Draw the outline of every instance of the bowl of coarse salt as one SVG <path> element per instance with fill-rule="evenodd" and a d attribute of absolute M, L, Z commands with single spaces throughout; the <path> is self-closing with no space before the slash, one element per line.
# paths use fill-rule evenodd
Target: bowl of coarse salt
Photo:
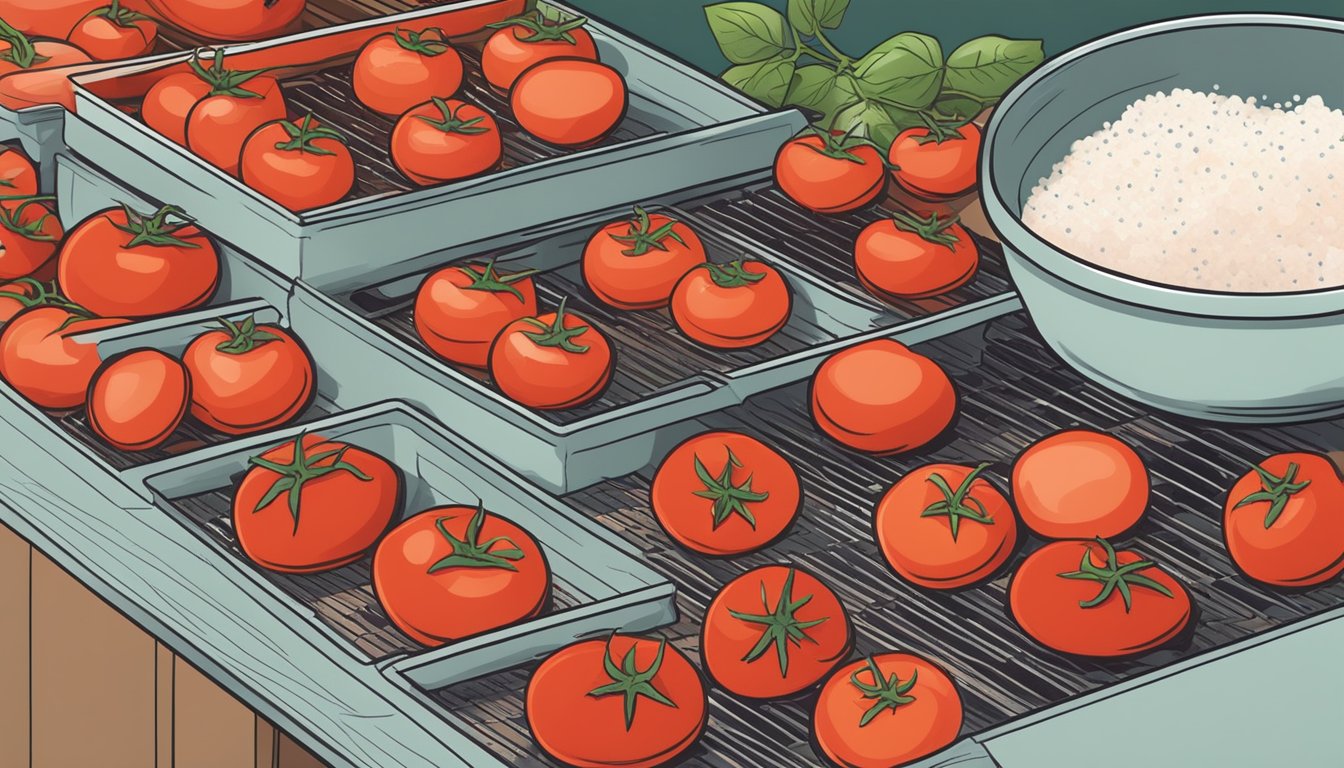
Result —
<path fill-rule="evenodd" d="M 1295 16 L 1238 14 L 1195 17 L 1143 26 L 1095 40 L 1054 58 L 1019 83 L 999 104 L 987 129 L 980 166 L 986 215 L 1003 242 L 1010 274 L 1039 333 L 1065 362 L 1089 379 L 1121 395 L 1163 411 L 1208 420 L 1249 423 L 1288 423 L 1344 415 L 1344 111 L 1344 22 Z"/>

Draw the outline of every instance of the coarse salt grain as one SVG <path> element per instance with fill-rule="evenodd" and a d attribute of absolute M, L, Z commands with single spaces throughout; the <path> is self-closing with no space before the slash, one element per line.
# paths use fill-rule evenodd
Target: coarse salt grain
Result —
<path fill-rule="evenodd" d="M 1023 222 L 1044 239 L 1077 257 L 1107 269 L 1165 285 L 1235 293 L 1292 292 L 1344 286 L 1344 190 L 1333 179 L 1344 167 L 1344 112 L 1328 108 L 1318 95 L 1277 109 L 1259 105 L 1256 99 L 1179 89 L 1150 95 L 1130 105 L 1119 119 L 1073 144 L 1069 153 L 1034 189 L 1023 210 Z M 1130 181 L 1139 179 L 1150 181 L 1137 190 Z"/>

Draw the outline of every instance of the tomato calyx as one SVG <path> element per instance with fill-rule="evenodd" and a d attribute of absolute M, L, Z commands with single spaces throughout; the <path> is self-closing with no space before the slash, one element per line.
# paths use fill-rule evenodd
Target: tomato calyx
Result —
<path fill-rule="evenodd" d="M 175 233 L 187 226 L 193 225 L 195 220 L 185 214 L 181 208 L 173 205 L 163 205 L 151 217 L 130 208 L 127 204 L 122 203 L 122 208 L 127 220 L 125 225 L 112 222 L 116 228 L 134 236 L 123 246 L 130 249 L 144 244 L 158 247 L 171 246 L 193 248 L 199 248 L 200 244 L 177 238 Z M 170 221 L 168 217 L 176 217 L 179 221 Z"/>
<path fill-rule="evenodd" d="M 325 126 L 316 126 L 312 124 L 315 118 L 311 111 L 298 123 L 285 120 L 277 121 L 289 137 L 289 141 L 275 143 L 275 149 L 283 151 L 296 151 L 325 156 L 336 155 L 334 151 L 317 146 L 313 142 L 318 138 L 331 139 L 346 145 L 347 141 L 341 133 Z"/>
<path fill-rule="evenodd" d="M 655 658 L 646 670 L 638 670 L 635 657 L 636 646 L 632 644 L 618 667 L 611 655 L 610 639 L 609 637 L 603 659 L 604 670 L 612 682 L 594 689 L 586 695 L 594 697 L 620 695 L 624 697 L 624 712 L 625 728 L 627 732 L 632 728 L 638 697 L 643 696 L 663 705 L 677 708 L 676 704 L 653 685 L 652 681 L 660 669 L 664 658 L 667 640 L 661 639 Z"/>
<path fill-rule="evenodd" d="M 709 272 L 711 279 L 717 286 L 725 288 L 735 288 L 748 286 L 764 279 L 766 275 L 762 273 L 753 273 L 745 271 L 743 259 L 738 259 L 728 263 L 718 264 L 709 261 L 696 267 L 703 268 Z"/>
<path fill-rule="evenodd" d="M 577 45 L 577 41 L 571 32 L 584 26 L 587 22 L 587 18 L 581 17 L 565 20 L 557 16 L 554 20 L 547 17 L 539 8 L 535 13 L 516 16 L 501 22 L 489 24 L 488 28 L 498 29 L 512 27 L 521 27 L 530 34 L 525 37 L 519 36 L 518 41 L 529 42 L 562 41 L 572 45 Z"/>
<path fill-rule="evenodd" d="M 536 327 L 538 331 L 523 331 L 524 335 L 540 347 L 557 347 L 567 352 L 578 354 L 586 353 L 589 349 L 588 345 L 576 344 L 573 339 L 590 330 L 589 326 L 583 325 L 567 328 L 564 325 L 566 297 L 559 303 L 553 323 L 548 325 L 537 318 L 524 318 L 524 322 Z"/>
<path fill-rule="evenodd" d="M 484 505 L 478 504 L 476 511 L 469 522 L 463 539 L 459 539 L 448 531 L 445 524 L 450 518 L 442 517 L 436 518 L 435 525 L 441 536 L 452 546 L 453 552 L 432 564 L 426 572 L 430 575 L 453 567 L 496 568 L 517 572 L 518 568 L 512 563 L 524 559 L 525 553 L 507 536 L 498 536 L 481 543 L 479 538 L 485 517 Z M 494 546 L 500 543 L 508 545 L 507 549 L 493 550 Z"/>
<path fill-rule="evenodd" d="M 152 20 L 152 17 L 121 6 L 121 0 L 111 0 L 109 5 L 91 11 L 83 18 L 87 19 L 99 17 L 105 18 L 114 25 L 124 28 L 133 28 L 136 22 Z"/>
<path fill-rule="evenodd" d="M 931 143 L 941 144 L 947 141 L 966 139 L 960 129 L 971 123 L 973 118 L 949 121 L 938 119 L 926 112 L 920 112 L 920 119 L 928 133 L 914 139 L 918 145 L 922 146 Z"/>
<path fill-rule="evenodd" d="M 694 458 L 694 471 L 704 486 L 703 490 L 693 491 L 694 496 L 713 500 L 713 529 L 717 530 L 729 517 L 735 514 L 741 517 L 755 530 L 756 526 L 756 519 L 746 505 L 767 500 L 769 496 L 768 492 L 756 492 L 752 490 L 753 476 L 748 476 L 743 483 L 736 485 L 732 483 L 732 470 L 743 466 L 729 447 L 723 469 L 717 478 L 711 475 L 697 454 Z"/>
<path fill-rule="evenodd" d="M 814 595 L 808 594 L 795 601 L 792 595 L 795 569 L 790 568 L 781 589 L 779 600 L 772 609 L 769 604 L 763 582 L 761 586 L 761 596 L 765 614 L 749 614 L 729 609 L 729 614 L 740 621 L 763 625 L 765 629 L 760 639 L 741 660 L 751 663 L 762 657 L 771 646 L 775 648 L 781 675 L 787 677 L 789 655 L 788 644 L 800 645 L 803 640 L 814 641 L 805 631 L 827 621 L 831 617 L 824 617 L 809 621 L 799 621 L 795 615 L 798 609 L 810 602 Z"/>
<path fill-rule="evenodd" d="M 416 115 L 418 119 L 446 133 L 456 133 L 468 135 L 484 134 L 491 130 L 488 126 L 480 125 L 485 119 L 484 115 L 464 120 L 458 118 L 457 113 L 468 105 L 464 103 L 460 104 L 455 108 L 449 107 L 445 100 L 436 96 L 431 100 L 441 113 L 442 119 L 438 120 L 426 115 Z"/>
<path fill-rule="evenodd" d="M 20 195 L 16 196 L 0 196 L 0 201 L 22 201 L 11 210 L 0 206 L 0 226 L 27 239 L 42 242 L 54 242 L 57 238 L 42 231 L 48 219 L 52 218 L 53 214 L 48 211 L 38 218 L 26 224 L 22 223 L 22 213 L 29 205 L 47 202 L 56 200 L 54 196 L 36 195 L 27 196 Z"/>
<path fill-rule="evenodd" d="M 858 677 L 865 669 L 857 670 L 850 675 L 850 683 L 861 692 L 866 699 L 875 699 L 874 703 L 860 718 L 859 727 L 865 727 L 882 712 L 887 711 L 896 712 L 901 706 L 915 702 L 916 697 L 908 695 L 917 683 L 918 669 L 914 670 L 908 681 L 902 682 L 894 671 L 889 678 L 884 677 L 874 658 L 869 655 L 866 670 L 872 675 L 873 683 L 865 683 Z"/>
<path fill-rule="evenodd" d="M 1103 538 L 1098 537 L 1096 541 L 1103 549 L 1106 559 L 1102 567 L 1092 563 L 1092 551 L 1089 547 L 1084 550 L 1079 570 L 1058 574 L 1060 578 L 1095 581 L 1102 585 L 1100 592 L 1090 600 L 1080 601 L 1079 606 L 1085 609 L 1101 606 L 1115 591 L 1119 591 L 1124 603 L 1126 614 L 1130 611 L 1132 604 L 1131 587 L 1142 587 L 1159 593 L 1170 599 L 1175 597 L 1166 586 L 1137 572 L 1156 567 L 1156 562 L 1141 560 L 1122 566 L 1118 566 L 1117 553 L 1113 546 Z"/>
<path fill-rule="evenodd" d="M 806 147 L 818 153 L 828 157 L 862 165 L 867 165 L 866 161 L 854 151 L 861 146 L 877 147 L 868 139 L 854 135 L 854 127 L 839 135 L 830 130 L 815 126 L 811 126 L 803 132 L 802 136 L 813 135 L 819 137 L 822 141 L 822 146 L 818 147 L 810 143 L 803 143 Z"/>
<path fill-rule="evenodd" d="M 504 292 L 511 294 L 521 302 L 525 301 L 523 294 L 512 284 L 525 279 L 540 271 L 536 269 L 529 269 L 507 274 L 498 273 L 495 267 L 496 259 L 493 258 L 483 266 L 477 265 L 467 265 L 458 267 L 459 271 L 471 279 L 472 283 L 462 288 L 466 290 L 475 290 L 495 293 Z"/>
<path fill-rule="evenodd" d="M 20 31 L 0 18 L 0 40 L 10 43 L 10 48 L 0 53 L 0 60 L 9 61 L 24 70 L 48 61 L 50 57 L 39 55 L 30 39 Z"/>
<path fill-rule="evenodd" d="M 421 31 L 396 29 L 392 34 L 393 38 L 400 47 L 427 57 L 435 57 L 451 49 L 446 33 L 440 28 L 432 27 Z M 437 39 L 427 37 L 430 33 L 434 33 Z"/>
<path fill-rule="evenodd" d="M 1291 497 L 1310 485 L 1310 481 L 1294 482 L 1300 466 L 1295 463 L 1290 463 L 1283 477 L 1276 476 L 1258 464 L 1252 466 L 1262 482 L 1262 490 L 1249 494 L 1234 506 L 1233 510 L 1258 502 L 1268 502 L 1270 506 L 1264 521 L 1264 528 L 1269 529 L 1281 515 Z"/>
<path fill-rule="evenodd" d="M 668 247 L 664 241 L 669 238 L 685 246 L 685 240 L 673 230 L 678 221 L 669 217 L 669 221 L 654 230 L 650 230 L 651 222 L 649 214 L 641 206 L 634 206 L 634 215 L 629 224 L 629 228 L 625 235 L 610 234 L 611 238 L 619 242 L 631 244 L 630 248 L 620 252 L 626 256 L 641 256 L 653 249 L 667 251 Z"/>
<path fill-rule="evenodd" d="M 221 49 L 207 48 L 196 48 L 188 61 L 189 67 L 199 78 L 212 87 L 208 96 L 216 96 L 225 95 L 238 98 L 262 98 L 261 94 L 241 87 L 251 79 L 277 68 L 273 67 L 254 70 L 238 71 L 229 70 L 224 67 L 225 50 Z M 201 63 L 201 51 L 209 51 L 213 65 L 207 70 Z"/>
<path fill-rule="evenodd" d="M 943 246 L 952 251 L 960 239 L 948 230 L 959 222 L 959 214 L 946 219 L 940 219 L 935 211 L 926 218 L 922 218 L 903 212 L 893 212 L 892 219 L 897 229 L 915 234 L 930 243 Z"/>
<path fill-rule="evenodd" d="M 944 500 L 933 503 L 922 511 L 921 517 L 947 516 L 953 541 L 957 540 L 961 519 L 965 518 L 981 524 L 993 525 L 995 521 L 990 517 L 988 511 L 980 501 L 970 494 L 970 490 L 983 471 L 988 467 L 990 463 L 982 463 L 971 472 L 954 491 L 940 474 L 934 473 L 927 479 L 944 495 Z"/>
<path fill-rule="evenodd" d="M 216 350 L 231 355 L 240 355 L 251 351 L 262 344 L 280 340 L 279 336 L 257 327 L 254 316 L 249 316 L 240 323 L 235 323 L 223 317 L 216 320 L 229 335 L 229 339 L 216 345 Z"/>
<path fill-rule="evenodd" d="M 308 456 L 302 443 L 307 433 L 301 433 L 294 438 L 293 456 L 289 464 L 281 464 L 264 458 L 260 455 L 248 458 L 249 464 L 281 475 L 268 489 L 253 509 L 254 514 L 262 510 L 283 494 L 287 494 L 288 508 L 293 520 L 293 534 L 297 534 L 300 521 L 301 493 L 308 482 L 333 473 L 343 471 L 351 474 L 364 483 L 373 479 L 357 467 L 342 459 L 351 446 L 347 445 Z M 331 458 L 333 463 L 323 466 L 318 464 Z"/>
<path fill-rule="evenodd" d="M 37 306 L 53 305 L 83 310 L 60 297 L 54 281 L 48 286 L 31 277 L 24 277 L 6 282 L 5 287 L 21 285 L 28 286 L 31 293 L 6 290 L 0 289 L 0 298 L 8 299 L 16 301 L 25 309 Z"/>

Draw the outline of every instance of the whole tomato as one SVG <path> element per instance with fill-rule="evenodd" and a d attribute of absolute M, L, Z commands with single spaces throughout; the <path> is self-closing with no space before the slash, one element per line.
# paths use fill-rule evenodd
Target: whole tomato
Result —
<path fill-rule="evenodd" d="M 741 349 L 763 343 L 787 324 L 792 310 L 792 290 L 777 269 L 761 261 L 739 259 L 725 264 L 706 263 L 688 273 L 677 283 L 670 304 L 673 320 L 681 332 L 699 344 L 720 349 Z"/>
<path fill-rule="evenodd" d="M 623 76 L 613 68 L 590 59 L 546 59 L 534 65 L 518 77 L 510 93 L 511 110 L 519 125 L 530 134 L 543 141 L 561 147 L 584 147 L 597 143 L 617 127 L 623 118 L 628 106 L 627 88 Z"/>
<path fill-rule="evenodd" d="M 889 160 L 893 167 L 892 174 L 899 185 L 915 195 L 933 199 L 959 196 L 975 187 L 977 179 L 977 166 L 982 140 L 981 130 L 972 123 L 945 125 L 930 121 L 927 126 L 907 129 L 897 136 L 889 151 Z"/>
<path fill-rule="evenodd" d="M 446 100 L 435 97 L 429 101 L 404 113 L 394 127 L 391 138 L 391 157 L 397 168 L 413 182 L 422 186 L 471 177 L 488 171 L 499 165 L 502 156 L 503 144 L 497 123 L 489 113 L 477 106 L 453 99 Z"/>
<path fill-rule="evenodd" d="M 493 343 L 489 354 L 489 372 L 497 387 L 512 400 L 533 408 L 547 410 L 573 408 L 593 400 L 601 394 L 610 382 L 615 363 L 615 355 L 612 345 L 601 331 L 574 313 L 567 313 L 563 300 L 556 312 L 515 321 L 504 328 Z"/>
<path fill-rule="evenodd" d="M 1023 451 L 1014 464 L 1012 476 L 1012 494 L 1023 522 L 1035 533 L 1046 539 L 1083 539 L 1115 537 L 1136 525 L 1147 508 L 1150 496 L 1150 483 L 1147 468 L 1133 448 L 1109 434 L 1085 429 L 1069 429 L 1046 436 Z"/>
<path fill-rule="evenodd" d="M 1223 528 L 1227 549 L 1237 567 L 1250 578 L 1274 586 L 1298 588 L 1324 583 L 1344 572 L 1344 485 L 1338 466 L 1325 455 L 1298 452 L 1272 455 L 1258 463 L 1231 487 L 1224 507 Z"/>
<path fill-rule="evenodd" d="M 454 95 L 461 87 L 464 69 L 461 57 L 449 43 L 443 29 L 431 28 L 420 32 L 399 29 L 373 38 L 361 50 L 353 66 L 352 77 L 353 89 L 358 100 L 370 109 L 389 116 L 400 115 L 415 106 L 429 102 L 434 96 L 445 99 Z"/>
<path fill-rule="evenodd" d="M 235 71 L 224 68 L 223 50 L 206 49 L 211 53 L 211 65 L 208 69 L 201 63 L 201 50 L 195 51 L 188 62 L 190 71 L 169 74 L 154 84 L 145 95 L 141 109 L 141 117 L 151 128 L 178 144 L 186 147 L 206 161 L 232 175 L 237 175 L 243 145 L 252 132 L 265 123 L 287 118 L 287 108 L 280 85 L 274 78 L 264 74 L 266 70 Z"/>
<path fill-rule="evenodd" d="M 152 51 L 157 41 L 158 25 L 151 17 L 128 8 L 118 0 L 111 0 L 109 5 L 92 10 L 71 28 L 67 40 L 97 60 L 115 60 L 142 56 Z"/>
<path fill-rule="evenodd" d="M 397 470 L 383 457 L 347 443 L 327 440 L 314 434 L 301 434 L 292 440 L 248 459 L 250 467 L 234 491 L 232 506 L 233 527 L 240 547 L 250 560 L 269 570 L 294 573 L 312 573 L 334 569 L 357 560 L 378 541 L 397 511 L 402 488 Z"/>
<path fill-rule="evenodd" d="M 64 235 L 60 222 L 47 206 L 52 197 L 31 196 L 20 200 L 11 200 L 15 207 L 0 206 L 0 280 L 11 280 L 32 275 L 49 264 L 56 253 L 57 244 Z M 50 272 L 50 267 L 43 271 Z"/>
<path fill-rule="evenodd" d="M 67 298 L 100 316 L 149 317 L 199 307 L 215 293 L 220 277 L 220 256 L 210 239 L 176 206 L 165 205 L 152 215 L 138 212 L 124 205 L 119 209 L 109 209 L 95 213 L 72 229 L 60 249 L 57 267 L 58 280 Z"/>
<path fill-rule="evenodd" d="M 297 417 L 315 398 L 315 370 L 311 357 L 299 340 L 284 329 L 273 325 L 259 325 L 250 317 L 239 323 L 221 319 L 222 329 L 209 331 L 196 338 L 185 350 L 183 360 L 192 379 L 192 415 L 206 425 L 227 434 L 245 434 L 277 427 Z"/>
<path fill-rule="evenodd" d="M 781 191 L 796 203 L 812 211 L 823 213 L 838 213 L 854 210 L 874 201 L 883 190 L 887 173 L 886 167 L 878 150 L 869 143 L 846 136 L 837 136 L 828 131 L 816 130 L 810 133 L 791 139 L 780 148 L 774 163 L 774 178 Z"/>
<path fill-rule="evenodd" d="M 197 36 L 210 40 L 247 41 L 275 37 L 294 28 L 306 6 L 306 0 L 147 0 L 159 16 L 173 25 Z"/>
<path fill-rule="evenodd" d="M 649 309 L 666 306 L 678 281 L 690 270 L 705 263 L 706 251 L 698 236 L 686 223 L 661 213 L 650 213 L 635 205 L 633 218 L 603 225 L 587 242 L 582 255 L 581 266 L 585 283 L 599 300 L 618 309 Z"/>
<path fill-rule="evenodd" d="M 87 394 L 86 413 L 89 426 L 103 441 L 123 451 L 142 451 L 151 449 L 166 442 L 187 414 L 190 398 L 190 377 L 180 361 L 155 349 L 136 349 L 111 358 L 104 362 L 93 377 Z"/>
<path fill-rule="evenodd" d="M 890 218 L 871 223 L 861 231 L 855 243 L 855 266 L 858 279 L 872 293 L 880 299 L 924 299 L 947 293 L 969 282 L 979 269 L 978 247 L 955 217 L 940 219 L 935 212 L 924 219 L 898 211 Z"/>
<path fill-rule="evenodd" d="M 310 112 L 300 121 L 281 120 L 265 124 L 256 130 L 245 142 L 240 160 L 240 178 L 243 183 L 293 211 L 304 211 L 336 203 L 345 197 L 354 186 L 355 170 L 353 158 L 342 134 L 319 124 Z"/>
<path fill-rule="evenodd" d="M 42 408 L 54 410 L 67 410 L 80 407 L 85 400 L 88 387 L 100 363 L 96 344 L 70 338 L 76 334 L 124 324 L 127 320 L 116 318 L 94 318 L 78 307 L 63 302 L 58 304 L 36 306 L 19 313 L 5 326 L 0 338 L 0 376 L 29 401 Z"/>
<path fill-rule="evenodd" d="M 504 327 L 511 323 L 537 314 L 536 288 L 531 277 L 536 269 L 506 274 L 498 272 L 493 260 L 485 265 L 473 264 L 446 267 L 429 275 L 418 290 L 413 313 L 416 332 L 433 353 L 449 362 L 480 368 L 488 367 L 490 345 Z"/>
<path fill-rule="evenodd" d="M 497 90 L 503 92 L 509 91 L 520 74 L 533 65 L 551 58 L 579 58 L 598 61 L 598 53 L 592 37 L 583 27 L 588 20 L 580 17 L 568 20 L 549 19 L 539 10 L 533 14 L 516 17 L 487 26 L 496 29 L 483 47 L 481 58 L 482 71 L 488 83 Z"/>

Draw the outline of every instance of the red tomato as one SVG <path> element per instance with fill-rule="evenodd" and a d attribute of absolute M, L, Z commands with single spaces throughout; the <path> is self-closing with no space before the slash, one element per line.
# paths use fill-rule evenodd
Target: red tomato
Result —
<path fill-rule="evenodd" d="M 72 229 L 62 245 L 57 264 L 59 284 L 70 300 L 101 316 L 150 317 L 202 306 L 214 293 L 219 283 L 220 259 L 214 244 L 177 206 L 166 205 L 150 216 L 124 206 L 119 209 L 109 209 L 95 213 Z"/>
<path fill-rule="evenodd" d="M 1017 524 L 1007 498 L 980 475 L 988 464 L 974 468 L 948 464 L 930 464 L 910 472 L 891 488 L 878 505 L 875 521 L 878 542 L 887 561 L 900 577 L 927 588 L 948 589 L 966 586 L 987 578 L 1002 566 L 1012 554 L 1017 542 Z"/>
<path fill-rule="evenodd" d="M 949 292 L 967 283 L 976 274 L 979 263 L 978 249 L 966 230 L 957 223 L 956 217 L 940 220 L 936 213 L 924 219 L 897 212 L 892 218 L 872 222 L 860 232 L 855 244 L 855 265 L 858 278 L 870 292 L 882 299 L 926 299 Z"/>
<path fill-rule="evenodd" d="M 655 472 L 650 491 L 650 505 L 660 525 L 671 538 L 689 549 L 709 555 L 732 555 L 755 551 L 777 539 L 791 526 L 801 507 L 802 497 L 798 474 L 788 460 L 758 440 L 735 432 L 710 432 L 694 436 L 673 449 Z"/>
<path fill-rule="evenodd" d="M 1191 619 L 1192 599 L 1183 586 L 1156 564 L 1127 549 L 1117 552 L 1105 539 L 1094 541 L 1063 541 L 1050 543 L 1025 558 L 1009 584 L 1009 605 L 1014 618 L 1024 631 L 1037 642 L 1061 653 L 1093 657 L 1120 657 L 1144 652 L 1161 646 L 1181 633 Z"/>
<path fill-rule="evenodd" d="M 63 410 L 78 408 L 84 403 L 90 382 L 100 363 L 96 344 L 70 338 L 76 334 L 124 324 L 124 319 L 91 317 L 71 305 L 37 306 L 23 311 L 10 320 L 0 335 L 0 376 L 25 398 L 41 408 Z"/>
<path fill-rule="evenodd" d="M 838 352 L 822 363 L 811 382 L 810 399 L 812 414 L 819 428 L 833 439 L 850 448 L 872 454 L 884 455 L 910 451 L 929 443 L 946 429 L 956 415 L 957 395 L 951 380 L 935 362 L 893 340 L 879 339 L 860 344 Z"/>
<path fill-rule="evenodd" d="M 537 409 L 561 409 L 577 407 L 599 396 L 610 382 L 615 362 L 615 353 L 609 341 L 599 330 L 577 315 L 566 312 L 564 300 L 556 312 L 515 321 L 506 326 L 492 344 L 489 356 L 490 377 L 504 394 L 519 403 Z"/>
<path fill-rule="evenodd" d="M 461 57 L 449 43 L 443 29 L 431 28 L 421 32 L 399 29 L 373 38 L 361 50 L 353 66 L 352 81 L 354 92 L 359 101 L 372 110 L 390 116 L 397 116 L 418 105 L 425 104 L 435 97 L 446 99 L 454 95 L 462 85 L 463 65 Z"/>
<path fill-rule="evenodd" d="M 632 219 L 608 223 L 592 235 L 584 249 L 581 262 L 584 281 L 596 297 L 604 303 L 619 309 L 649 309 L 667 306 L 677 282 L 692 269 L 706 262 L 705 249 L 695 232 L 685 223 L 661 213 L 650 214 L 636 205 Z"/>
<path fill-rule="evenodd" d="M 373 559 L 373 587 L 389 617 L 407 636 L 424 645 L 435 646 L 513 624 L 540 614 L 550 597 L 551 573 L 544 554 L 532 536 L 511 521 L 477 507 L 446 506 L 429 509 L 399 524 L 380 542 Z"/>
<path fill-rule="evenodd" d="M 793 695 L 819 682 L 844 660 L 854 645 L 850 621 L 837 596 L 815 576 L 802 569 L 772 564 L 748 571 L 724 586 L 706 609 L 700 645 L 707 674 L 721 687 L 737 695 L 750 698 L 777 698 Z"/>
<path fill-rule="evenodd" d="M 787 324 L 792 309 L 792 293 L 788 284 L 776 269 L 763 262 L 738 260 L 725 264 L 704 263 L 704 269 L 693 269 L 678 282 L 671 299 L 670 309 L 674 321 L 683 334 L 702 345 L 724 349 L 738 349 L 754 346 L 767 340 Z"/>
<path fill-rule="evenodd" d="M 144 451 L 159 446 L 171 436 L 186 415 L 190 398 L 190 380 L 186 370 L 178 360 L 155 349 L 138 349 L 107 359 L 94 375 L 87 394 L 86 409 L 88 423 L 93 432 L 110 445 L 124 451 Z"/>
<path fill-rule="evenodd" d="M 901 187 L 914 194 L 930 198 L 955 197 L 974 188 L 977 180 L 977 164 L 982 141 L 981 132 L 973 123 L 954 126 L 933 125 L 907 129 L 897 136 L 889 151 L 888 158 L 894 168 L 892 174 Z"/>
<path fill-rule="evenodd" d="M 252 133 L 243 146 L 240 162 L 240 177 L 243 183 L 293 211 L 303 211 L 334 204 L 344 198 L 353 188 L 355 177 L 354 162 L 343 135 L 318 123 L 310 113 L 299 122 L 281 120 L 265 124 Z"/>
<path fill-rule="evenodd" d="M 1084 429 L 1060 431 L 1033 444 L 1018 457 L 1013 467 L 1012 493 L 1023 522 L 1034 532 L 1047 539 L 1074 539 L 1109 538 L 1119 535 L 1137 524 L 1149 503 L 1149 481 L 1146 467 L 1134 449 L 1112 436 Z"/>
<path fill-rule="evenodd" d="M 508 274 L 497 273 L 493 260 L 483 266 L 478 264 L 447 267 L 429 275 L 421 285 L 417 294 L 413 315 L 417 334 L 433 353 L 450 362 L 480 368 L 488 367 L 490 346 L 504 327 L 515 321 L 536 316 L 538 311 L 535 287 L 531 276 L 537 270 L 529 270 Z"/>
<path fill-rule="evenodd" d="M 1239 569 L 1252 579 L 1275 586 L 1302 587 L 1325 583 L 1344 571 L 1344 480 L 1333 461 L 1322 455 L 1298 452 L 1279 454 L 1266 458 L 1239 479 L 1231 489 L 1224 507 L 1223 529 L 1228 552 Z"/>
<path fill-rule="evenodd" d="M 588 59 L 550 58 L 533 65 L 517 78 L 510 93 L 511 110 L 519 125 L 526 131 L 544 142 L 563 147 L 584 147 L 597 143 L 614 130 L 624 117 L 628 104 L 626 83 L 620 73 L 612 67 Z"/>
<path fill-rule="evenodd" d="M 493 169 L 499 165 L 502 157 L 502 140 L 497 123 L 489 113 L 477 106 L 456 100 L 434 97 L 431 101 L 409 110 L 396 122 L 391 137 L 391 157 L 397 168 L 413 182 L 422 186 L 471 177 Z"/>
<path fill-rule="evenodd" d="M 331 570 L 358 560 L 384 533 L 398 508 L 402 488 L 397 470 L 381 456 L 352 445 L 302 433 L 293 439 L 249 459 L 250 467 L 234 492 L 232 506 L 233 527 L 240 547 L 250 560 L 265 568 L 279 572 L 310 573 Z"/>
<path fill-rule="evenodd" d="M 39 281 L 29 277 L 6 283 L 0 283 L 0 327 L 7 323 L 20 312 L 27 308 L 50 303 L 55 297 L 47 291 L 45 286 Z"/>
<path fill-rule="evenodd" d="M 541 61 L 556 58 L 577 58 L 598 61 L 598 53 L 592 37 L 583 27 L 587 20 L 581 17 L 565 21 L 549 20 L 538 10 L 534 15 L 521 16 L 487 26 L 496 29 L 483 47 L 481 59 L 482 72 L 492 87 L 503 92 L 508 91 L 522 72 Z"/>
<path fill-rule="evenodd" d="M 266 70 L 232 71 L 223 67 L 223 50 L 211 50 L 212 64 L 208 70 L 200 63 L 200 50 L 189 61 L 191 71 L 169 74 L 153 85 L 145 95 L 140 114 L 149 127 L 190 150 L 206 161 L 232 175 L 237 175 L 243 145 L 252 132 L 265 123 L 285 119 L 287 110 L 281 87 L 275 79 L 262 73 Z"/>
<path fill-rule="evenodd" d="M 70 65 L 88 63 L 90 59 L 87 54 L 75 47 L 59 40 L 32 40 L 0 18 L 0 105 L 12 110 L 48 104 L 60 104 L 73 112 L 73 90 L 62 68 Z"/>
<path fill-rule="evenodd" d="M 38 175 L 32 162 L 21 149 L 0 143 L 0 207 L 11 208 L 17 203 L 21 203 L 23 198 L 38 194 Z M 14 201 L 4 200 L 3 197 L 16 197 L 21 199 Z"/>
<path fill-rule="evenodd" d="M 56 38 L 63 36 L 88 13 L 107 4 L 108 0 L 0 0 L 0 14 L 6 22 L 27 35 L 37 35 Z M 136 10 L 146 10 L 147 0 L 123 0 L 123 5 Z"/>
<path fill-rule="evenodd" d="M 46 205 L 53 197 L 32 196 L 22 200 L 9 201 L 14 207 L 0 206 L 0 279 L 9 280 L 32 275 L 52 260 L 56 253 L 57 244 L 64 235 L 60 222 Z"/>
<path fill-rule="evenodd" d="M 794 202 L 812 211 L 824 213 L 838 213 L 857 209 L 875 200 L 884 188 L 887 169 L 878 150 L 867 143 L 821 131 L 794 138 L 784 144 L 775 157 L 774 174 L 776 185 Z"/>
<path fill-rule="evenodd" d="M 152 51 L 157 40 L 158 24 L 150 17 L 127 8 L 118 0 L 111 0 L 109 5 L 91 11 L 70 29 L 67 40 L 97 60 L 115 60 L 142 56 Z"/>
<path fill-rule="evenodd" d="M 275 37 L 296 29 L 298 21 L 306 6 L 306 0 L 147 0 L 164 20 L 194 35 L 210 40 L 256 40 Z"/>
<path fill-rule="evenodd" d="M 952 678 L 940 667 L 927 659 L 908 653 L 886 653 L 853 662 L 838 670 L 822 688 L 813 713 L 812 726 L 817 747 L 833 763 L 851 768 L 887 768 L 908 763 L 932 754 L 952 744 L 959 734 L 963 718 L 962 701 Z"/>
<path fill-rule="evenodd" d="M 227 434 L 245 434 L 277 427 L 297 417 L 312 401 L 315 395 L 315 370 L 311 357 L 298 339 L 282 328 L 272 325 L 259 325 L 250 317 L 240 323 L 221 320 L 222 329 L 209 331 L 196 338 L 185 350 L 183 360 L 192 379 L 192 415 L 206 425 Z"/>
<path fill-rule="evenodd" d="M 698 741 L 708 718 L 705 683 L 688 658 L 664 640 L 614 635 L 607 639 L 583 640 L 554 652 L 533 672 L 527 687 L 524 711 L 533 738 L 544 752 L 559 763 L 580 768 L 648 768 L 669 763 Z"/>

